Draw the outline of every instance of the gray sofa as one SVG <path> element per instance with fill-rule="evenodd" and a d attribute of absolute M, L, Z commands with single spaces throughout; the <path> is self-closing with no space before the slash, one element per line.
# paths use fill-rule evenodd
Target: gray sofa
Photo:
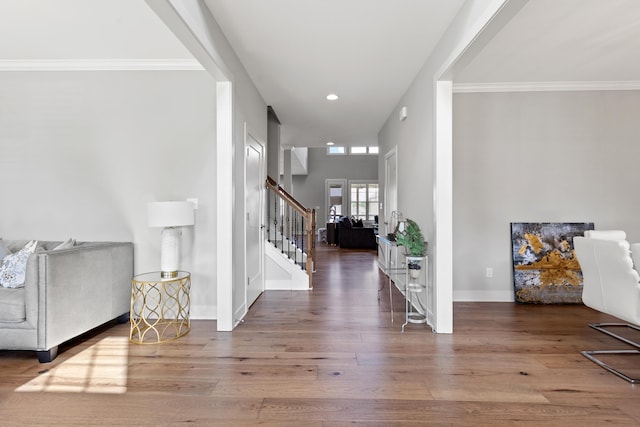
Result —
<path fill-rule="evenodd" d="M 131 289 L 131 278 L 133 274 L 133 244 L 110 242 L 80 242 L 68 249 L 51 250 L 61 242 L 39 242 L 38 249 L 27 261 L 25 283 L 24 287 L 13 289 L 0 287 L 0 350 L 33 350 L 37 352 L 40 362 L 49 362 L 56 357 L 59 345 L 113 319 L 126 321 L 130 307 Z M 27 241 L 5 241 L 5 245 L 13 252 L 23 248 Z"/>

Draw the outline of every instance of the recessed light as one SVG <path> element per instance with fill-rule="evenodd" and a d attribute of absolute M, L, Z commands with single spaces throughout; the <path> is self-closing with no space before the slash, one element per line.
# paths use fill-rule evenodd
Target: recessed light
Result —
<path fill-rule="evenodd" d="M 334 144 L 334 142 L 330 141 L 326 143 L 326 145 L 331 146 L 335 145 Z"/>
<path fill-rule="evenodd" d="M 326 96 L 326 99 L 330 101 L 335 101 L 339 99 L 339 96 L 337 94 L 331 93 Z"/>

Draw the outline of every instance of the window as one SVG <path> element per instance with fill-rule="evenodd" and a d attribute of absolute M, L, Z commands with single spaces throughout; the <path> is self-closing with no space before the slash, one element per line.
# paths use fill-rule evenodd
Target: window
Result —
<path fill-rule="evenodd" d="M 348 147 L 342 146 L 327 146 L 327 155 L 342 155 L 349 154 L 354 155 L 379 154 L 379 146 L 354 146 Z"/>
<path fill-rule="evenodd" d="M 379 150 L 377 146 L 354 146 L 350 147 L 350 154 L 378 154 Z"/>
<path fill-rule="evenodd" d="M 373 221 L 375 216 L 378 215 L 378 204 L 379 200 L 378 191 L 378 182 L 351 182 L 350 185 L 350 212 L 352 216 L 358 219 Z"/>

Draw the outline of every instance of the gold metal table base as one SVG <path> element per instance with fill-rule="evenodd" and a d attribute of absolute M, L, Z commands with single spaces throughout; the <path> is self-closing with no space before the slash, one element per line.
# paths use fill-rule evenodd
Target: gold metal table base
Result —
<path fill-rule="evenodd" d="M 132 292 L 130 316 L 130 342 L 141 344 L 160 343 L 176 339 L 187 334 L 190 330 L 190 273 L 180 271 L 175 278 L 162 278 L 161 272 L 147 273 L 136 276 L 132 279 Z"/>

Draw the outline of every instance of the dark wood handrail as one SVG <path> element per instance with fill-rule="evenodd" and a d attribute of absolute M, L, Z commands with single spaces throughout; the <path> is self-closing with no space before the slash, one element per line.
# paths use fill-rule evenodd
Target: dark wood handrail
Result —
<path fill-rule="evenodd" d="M 266 188 L 271 190 L 287 204 L 305 218 L 305 232 L 307 244 L 308 244 L 306 252 L 307 256 L 305 268 L 309 278 L 309 288 L 312 288 L 312 282 L 315 254 L 315 236 L 316 228 L 315 224 L 316 220 L 316 214 L 315 209 L 308 209 L 292 196 L 272 178 L 267 175 L 266 184 Z"/>
<path fill-rule="evenodd" d="M 268 175 L 266 183 L 267 188 L 270 188 L 274 191 L 280 194 L 280 195 L 284 200 L 301 214 L 304 215 L 308 215 L 311 211 L 311 209 L 307 208 L 298 201 L 292 196 L 282 187 L 270 177 Z"/>

